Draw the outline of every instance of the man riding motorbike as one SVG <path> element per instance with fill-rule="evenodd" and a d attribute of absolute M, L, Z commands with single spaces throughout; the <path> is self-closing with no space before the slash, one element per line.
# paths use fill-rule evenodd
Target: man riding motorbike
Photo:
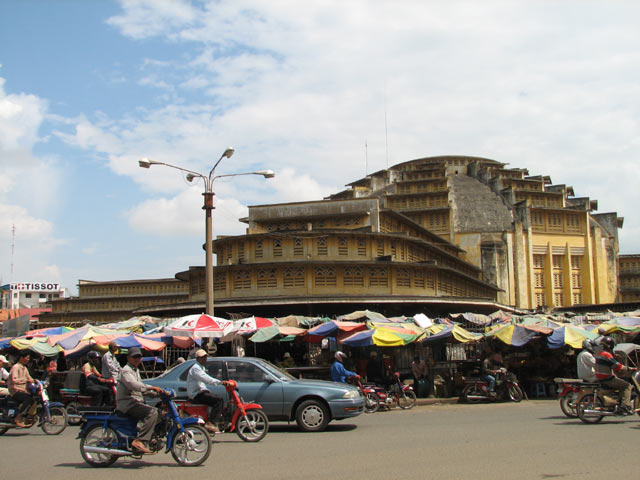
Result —
<path fill-rule="evenodd" d="M 213 423 L 217 421 L 223 407 L 223 402 L 222 398 L 214 394 L 207 389 L 205 385 L 228 385 L 229 381 L 222 381 L 207 374 L 205 370 L 208 354 L 204 349 L 198 349 L 195 354 L 196 361 L 190 370 L 187 377 L 187 394 L 190 400 L 194 403 L 209 405 L 209 413 L 208 420 L 204 426 L 209 432 L 216 433 L 220 432 Z"/>
<path fill-rule="evenodd" d="M 610 388 L 619 392 L 621 397 L 621 407 L 623 412 L 628 415 L 633 414 L 631 403 L 632 385 L 616 376 L 617 372 L 632 370 L 618 362 L 613 355 L 613 350 L 615 346 L 615 342 L 612 338 L 607 336 L 602 339 L 601 343 L 602 351 L 598 352 L 595 357 L 596 360 L 595 371 L 596 378 L 606 387 Z"/>
<path fill-rule="evenodd" d="M 25 424 L 22 420 L 23 415 L 30 409 L 34 401 L 33 397 L 27 392 L 27 385 L 34 382 L 27 368 L 27 365 L 31 359 L 29 350 L 22 350 L 19 354 L 19 361 L 11 368 L 9 377 L 7 382 L 9 391 L 12 398 L 19 406 L 19 412 L 13 421 L 19 428 L 24 428 Z"/>
<path fill-rule="evenodd" d="M 87 353 L 87 362 L 83 365 L 82 369 L 85 379 L 85 393 L 92 397 L 92 404 L 95 406 L 100 406 L 104 404 L 109 405 L 113 405 L 112 393 L 112 389 L 103 384 L 107 382 L 98 371 L 98 366 L 100 366 L 100 354 L 94 350 Z"/>
<path fill-rule="evenodd" d="M 344 367 L 343 363 L 347 356 L 346 354 L 341 351 L 337 351 L 335 354 L 335 360 L 331 367 L 331 377 L 334 382 L 346 383 L 346 379 L 349 377 L 353 377 L 357 376 L 357 373 L 349 371 Z"/>
<path fill-rule="evenodd" d="M 126 415 L 131 416 L 140 420 L 142 424 L 138 432 L 138 436 L 131 444 L 132 448 L 142 453 L 151 453 L 151 450 L 145 444 L 150 440 L 159 417 L 157 409 L 145 404 L 143 395 L 153 392 L 157 394 L 166 393 L 164 390 L 158 387 L 146 385 L 142 381 L 138 367 L 142 361 L 142 353 L 139 347 L 134 347 L 129 349 L 127 357 L 128 363 L 122 370 L 119 382 L 117 386 L 116 402 L 118 411 Z"/>

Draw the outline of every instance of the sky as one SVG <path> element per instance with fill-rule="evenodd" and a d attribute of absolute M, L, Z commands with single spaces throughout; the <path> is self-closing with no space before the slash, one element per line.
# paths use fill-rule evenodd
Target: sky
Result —
<path fill-rule="evenodd" d="M 102 281 L 173 277 L 176 273 L 204 263 L 204 218 L 201 183 L 188 183 L 180 171 L 166 167 L 138 168 L 141 156 L 207 174 L 229 145 L 236 153 L 219 164 L 216 175 L 274 169 L 276 177 L 268 180 L 252 175 L 217 179 L 215 185 L 214 236 L 245 233 L 247 206 L 320 199 L 371 173 L 404 161 L 437 155 L 468 155 L 493 159 L 573 187 L 576 195 L 598 200 L 598 213 L 615 212 L 625 220 L 619 233 L 621 253 L 640 253 L 640 28 L 639 1 L 522 1 L 234 0 L 5 0 L 0 3 L 0 282 L 58 282 L 75 294 L 78 280 Z"/>

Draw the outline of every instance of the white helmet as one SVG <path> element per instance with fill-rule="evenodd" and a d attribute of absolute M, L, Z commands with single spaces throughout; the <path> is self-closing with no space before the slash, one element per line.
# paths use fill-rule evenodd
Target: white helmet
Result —
<path fill-rule="evenodd" d="M 347 358 L 347 356 L 344 352 L 340 351 L 335 352 L 335 356 L 336 360 L 341 361 L 342 361 Z"/>

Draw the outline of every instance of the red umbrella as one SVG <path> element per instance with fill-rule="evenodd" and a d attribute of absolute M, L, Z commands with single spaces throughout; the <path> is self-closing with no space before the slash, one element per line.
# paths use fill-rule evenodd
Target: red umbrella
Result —
<path fill-rule="evenodd" d="M 196 338 L 208 337 L 218 338 L 222 337 L 228 333 L 233 325 L 232 321 L 203 314 L 199 315 L 196 314 L 183 317 L 173 322 L 164 328 L 164 332 L 166 335 Z"/>

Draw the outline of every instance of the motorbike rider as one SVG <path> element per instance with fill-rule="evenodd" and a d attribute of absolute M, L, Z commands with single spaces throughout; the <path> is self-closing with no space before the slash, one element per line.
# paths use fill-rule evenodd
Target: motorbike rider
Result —
<path fill-rule="evenodd" d="M 595 371 L 596 378 L 606 387 L 610 388 L 619 392 L 621 397 L 621 408 L 623 412 L 628 415 L 633 414 L 631 403 L 632 385 L 616 376 L 617 372 L 632 370 L 618 362 L 613 355 L 613 351 L 615 344 L 614 339 L 608 336 L 602 339 L 601 343 L 602 351 L 598 352 L 595 357 L 596 360 Z"/>
<path fill-rule="evenodd" d="M 117 342 L 113 341 L 109 345 L 109 350 L 103 355 L 101 363 L 101 374 L 104 379 L 112 379 L 115 381 L 117 381 L 120 374 L 122 368 L 115 355 L 118 348 Z"/>
<path fill-rule="evenodd" d="M 100 406 L 104 404 L 109 405 L 113 405 L 112 390 L 104 384 L 109 382 L 101 376 L 97 368 L 100 364 L 100 354 L 94 350 L 87 353 L 87 362 L 83 365 L 82 369 L 85 379 L 85 392 L 92 397 L 92 404 L 95 406 Z"/>
<path fill-rule="evenodd" d="M 144 444 L 150 441 L 156 424 L 158 420 L 158 409 L 145 404 L 143 395 L 148 394 L 152 392 L 157 394 L 168 393 L 158 387 L 146 385 L 142 381 L 138 367 L 142 361 L 142 353 L 139 347 L 131 347 L 128 352 L 127 359 L 128 363 L 122 370 L 119 383 L 118 381 L 116 400 L 117 410 L 125 415 L 133 417 L 139 420 L 140 427 L 137 438 L 130 443 L 132 448 L 142 453 L 151 453 L 151 450 Z"/>
<path fill-rule="evenodd" d="M 481 366 L 481 374 L 479 378 L 487 382 L 488 384 L 488 392 L 490 396 L 495 396 L 496 376 L 501 370 L 500 369 L 504 367 L 501 354 L 495 352 L 491 352 L 483 359 Z"/>
<path fill-rule="evenodd" d="M 349 377 L 358 377 L 357 373 L 347 370 L 344 366 L 344 360 L 348 357 L 345 353 L 341 351 L 337 351 L 335 354 L 335 360 L 331 367 L 331 377 L 334 382 L 346 383 L 346 379 Z"/>
<path fill-rule="evenodd" d="M 216 433 L 220 433 L 212 421 L 217 421 L 222 411 L 223 406 L 223 402 L 222 398 L 214 394 L 206 388 L 206 385 L 217 385 L 221 384 L 226 386 L 230 383 L 227 381 L 222 381 L 207 374 L 205 370 L 207 362 L 208 354 L 206 350 L 202 349 L 198 349 L 195 353 L 195 357 L 196 361 L 189 371 L 187 378 L 187 394 L 191 402 L 199 404 L 209 405 L 208 420 L 204 426 L 209 432 Z"/>
<path fill-rule="evenodd" d="M 14 422 L 19 428 L 24 428 L 25 424 L 22 420 L 23 416 L 31 407 L 34 401 L 33 397 L 27 392 L 27 385 L 34 382 L 27 368 L 27 365 L 31 359 L 29 350 L 20 350 L 18 362 L 11 368 L 8 383 L 9 392 L 12 398 L 19 406 L 19 411 L 17 416 L 15 417 Z"/>
<path fill-rule="evenodd" d="M 590 383 L 597 381 L 595 370 L 596 360 L 594 356 L 594 346 L 592 340 L 585 339 L 582 344 L 583 349 L 577 356 L 577 373 L 579 378 Z"/>

